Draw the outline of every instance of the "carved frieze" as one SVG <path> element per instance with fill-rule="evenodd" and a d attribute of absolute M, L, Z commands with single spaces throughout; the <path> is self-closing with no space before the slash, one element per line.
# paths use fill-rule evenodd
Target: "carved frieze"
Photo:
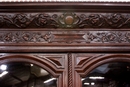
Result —
<path fill-rule="evenodd" d="M 91 31 L 87 33 L 86 38 L 88 42 L 93 43 L 130 43 L 130 32 L 128 31 L 99 31 L 93 32 L 95 31 Z"/>
<path fill-rule="evenodd" d="M 46 42 L 47 38 L 47 36 L 45 36 L 49 33 L 46 34 L 46 32 L 42 33 L 38 32 L 24 32 L 20 31 L 22 32 L 18 31 L 13 31 L 11 32 L 0 32 L 0 42 L 16 43 L 20 43 L 31 42 Z"/>
<path fill-rule="evenodd" d="M 121 31 L 123 32 L 119 31 L 1 31 L 0 34 L 0 43 L 51 43 L 49 44 L 58 43 L 67 43 L 65 44 L 81 43 L 87 44 L 94 43 L 119 43 L 117 44 L 124 43 L 130 43 L 130 31 Z"/>
<path fill-rule="evenodd" d="M 130 28 L 130 14 L 120 13 L 102 13 L 81 13 L 75 12 L 77 13 L 69 12 L 62 13 L 56 12 L 58 13 L 10 13 L 4 14 L 0 13 L 0 28 L 67 28 L 65 29 L 71 28 L 69 29 L 76 28 L 109 28 Z"/>
<path fill-rule="evenodd" d="M 68 31 L 70 32 L 66 31 L 3 31 L 5 32 L 0 32 L 0 42 L 13 43 L 56 43 L 54 42 L 58 43 L 56 42 L 61 43 L 71 43 L 83 41 L 84 42 L 85 40 L 83 36 L 86 34 L 81 32 L 77 33 L 73 31 L 73 32 Z"/>

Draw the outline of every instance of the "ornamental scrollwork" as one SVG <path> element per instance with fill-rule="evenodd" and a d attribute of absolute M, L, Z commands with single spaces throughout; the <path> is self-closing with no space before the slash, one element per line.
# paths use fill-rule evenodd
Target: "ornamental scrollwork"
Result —
<path fill-rule="evenodd" d="M 68 29 L 68 28 L 72 29 L 77 28 L 83 29 L 81 28 L 112 28 L 116 29 L 123 28 L 130 28 L 130 14 L 120 13 L 107 13 L 109 14 L 103 13 L 81 13 L 75 12 L 77 13 L 71 12 L 59 13 L 59 12 L 57 13 L 10 13 L 4 14 L 0 13 L 0 28 L 54 28 L 52 29 L 61 28 L 65 29 L 64 28 Z"/>
<path fill-rule="evenodd" d="M 34 19 L 36 26 L 41 27 L 50 27 L 51 29 L 51 27 L 55 28 L 59 27 L 59 25 L 57 21 L 56 21 L 58 17 L 58 16 L 59 15 L 55 14 L 51 16 L 48 14 L 38 14 L 38 16 L 36 16 L 35 21 Z"/>
<path fill-rule="evenodd" d="M 89 14 L 88 20 L 89 18 L 88 23 L 91 27 L 94 26 L 94 27 L 98 26 L 99 27 L 103 25 L 103 20 L 104 20 L 101 15 L 95 14 L 91 14 L 90 16 Z"/>
<path fill-rule="evenodd" d="M 119 32 L 121 31 L 115 32 L 117 31 L 112 32 L 108 32 L 104 31 L 105 32 L 102 31 L 98 31 L 100 32 L 88 32 L 86 35 L 86 40 L 90 43 L 130 43 L 130 32 Z"/>
<path fill-rule="evenodd" d="M 128 17 L 120 14 L 111 14 L 111 15 L 105 18 L 106 23 L 112 27 L 114 28 L 118 28 L 122 27 L 126 24 L 127 24 L 130 19 L 128 18 L 126 18 Z"/>
<path fill-rule="evenodd" d="M 1 31 L 0 34 L 0 43 L 40 43 L 44 44 L 48 43 L 53 44 L 58 43 L 62 45 L 63 44 L 89 44 L 93 43 L 95 44 L 100 43 L 105 44 L 103 43 L 108 44 L 112 44 L 113 42 L 113 44 L 117 43 L 119 44 L 126 43 L 130 43 L 130 31 L 121 31 L 123 32 L 119 31 L 77 31 L 79 32 L 75 31 L 51 31 L 47 30 L 49 31 L 39 31 L 41 32 L 37 31 Z"/>
<path fill-rule="evenodd" d="M 36 18 L 36 20 L 35 21 L 37 26 L 43 26 L 47 25 L 49 20 L 50 20 L 50 16 L 47 14 L 39 14 Z"/>
<path fill-rule="evenodd" d="M 91 14 L 87 16 L 85 14 L 81 14 L 80 16 L 81 20 L 79 24 L 79 26 L 80 28 L 85 27 L 95 27 L 93 28 L 98 27 L 102 27 L 102 26 L 104 23 L 104 19 L 102 15 L 98 14 Z"/>
<path fill-rule="evenodd" d="M 50 41 L 53 36 L 52 36 L 51 32 L 46 33 L 43 37 L 42 35 L 42 37 L 45 41 L 50 42 Z"/>
<path fill-rule="evenodd" d="M 2 21 L 4 22 L 4 26 L 2 27 L 6 27 L 7 26 L 9 28 L 15 27 L 20 28 L 26 28 L 30 25 L 34 18 L 31 14 L 16 14 L 12 15 L 11 14 L 7 15 L 3 15 L 3 20 Z"/>
<path fill-rule="evenodd" d="M 18 14 L 16 15 L 15 15 L 13 19 L 14 19 L 13 22 L 14 25 L 19 28 L 25 28 L 31 23 L 34 18 L 34 17 L 30 15 L 29 17 L 27 14 Z"/>
<path fill-rule="evenodd" d="M 49 42 L 49 41 L 52 37 L 51 36 L 47 38 L 47 35 L 51 33 L 45 32 L 47 33 L 43 32 L 45 33 L 35 32 L 22 32 L 16 31 L 18 32 L 1 32 L 0 35 L 0 42 L 11 43 L 30 43 L 34 42 L 32 43 L 39 42 L 45 43 Z"/>

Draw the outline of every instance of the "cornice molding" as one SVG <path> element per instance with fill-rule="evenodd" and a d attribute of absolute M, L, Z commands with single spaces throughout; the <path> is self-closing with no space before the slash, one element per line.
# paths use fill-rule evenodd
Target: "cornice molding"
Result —
<path fill-rule="evenodd" d="M 89 3 L 83 3 L 85 2 L 79 3 L 74 2 L 68 3 L 60 3 L 62 2 L 56 3 L 51 3 L 53 2 L 47 3 L 48 2 L 44 3 L 43 2 L 39 3 L 27 2 L 29 3 L 20 3 L 16 2 L 18 3 L 0 3 L 0 52 L 55 52 L 102 52 L 109 52 L 115 51 L 118 52 L 125 51 L 129 52 L 130 48 L 130 34 L 130 29 L 129 31 L 130 25 L 130 12 L 129 7 L 130 9 L 130 3 Z"/>
<path fill-rule="evenodd" d="M 59 28 L 66 29 L 76 29 L 96 28 L 108 28 L 115 29 L 126 28 L 130 28 L 130 14 L 122 13 L 91 13 L 87 12 L 85 13 L 75 12 L 77 13 L 69 12 L 61 13 L 63 12 L 58 12 L 56 13 L 5 13 L 7 14 L 0 13 L 0 28 L 44 28 L 51 28 L 55 29 Z"/>

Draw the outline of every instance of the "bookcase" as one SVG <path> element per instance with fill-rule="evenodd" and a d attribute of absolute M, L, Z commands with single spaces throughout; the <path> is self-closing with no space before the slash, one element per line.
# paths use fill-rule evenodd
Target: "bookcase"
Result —
<path fill-rule="evenodd" d="M 10 3 L 8 2 L 1 2 L 0 5 L 0 86 L 3 87 L 66 87 L 125 87 L 129 87 L 130 83 L 128 79 L 129 77 L 129 71 L 130 53 L 129 55 L 130 47 L 130 7 L 130 3 L 98 2 L 63 2 L 36 2 L 21 2 L 23 3 L 15 2 Z"/>

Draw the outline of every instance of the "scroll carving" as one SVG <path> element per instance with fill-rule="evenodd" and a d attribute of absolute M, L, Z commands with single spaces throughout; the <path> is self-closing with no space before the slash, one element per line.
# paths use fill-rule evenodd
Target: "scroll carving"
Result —
<path fill-rule="evenodd" d="M 80 28 L 85 27 L 85 28 L 90 27 L 103 27 L 103 25 L 105 21 L 104 18 L 105 20 L 105 16 L 103 19 L 103 16 L 99 14 L 91 14 L 89 15 L 81 14 L 80 17 L 81 20 L 79 24 L 78 24 Z"/>
<path fill-rule="evenodd" d="M 129 26 L 130 19 L 127 17 L 128 15 L 125 16 L 120 14 L 113 14 L 111 15 L 106 18 L 105 19 L 106 23 L 109 23 L 107 24 L 114 28 L 118 28 L 122 27 L 126 25 Z"/>
<path fill-rule="evenodd" d="M 76 28 L 130 28 L 129 24 L 130 22 L 130 14 L 120 13 L 107 13 L 109 14 L 103 13 L 80 13 L 67 12 L 63 13 L 52 13 L 54 14 L 46 13 L 14 13 L 0 14 L 0 27 L 3 28 L 68 28 L 66 29 L 71 28 L 69 29 Z"/>

